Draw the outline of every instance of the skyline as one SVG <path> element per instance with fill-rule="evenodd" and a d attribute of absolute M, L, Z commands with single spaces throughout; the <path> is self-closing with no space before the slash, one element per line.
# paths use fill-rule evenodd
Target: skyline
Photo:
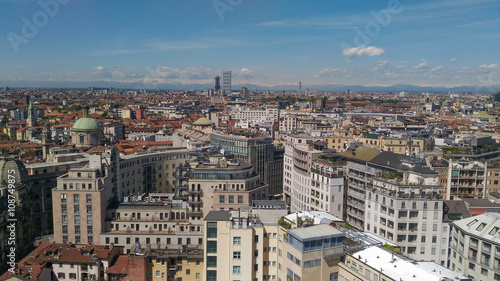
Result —
<path fill-rule="evenodd" d="M 0 0 L 0 14 L 4 21 L 0 28 L 0 85 L 17 87 L 89 85 L 125 86 L 132 88 L 156 88 L 166 85 L 213 85 L 213 78 L 224 70 L 233 70 L 233 84 L 272 87 L 303 84 L 303 89 L 329 84 L 340 85 L 385 86 L 406 84 L 429 87 L 444 87 L 469 86 L 488 92 L 499 91 L 500 77 L 499 57 L 495 47 L 500 45 L 500 35 L 498 31 L 500 0 L 420 2 L 392 0 L 374 3 L 367 1 L 344 2 L 326 1 L 307 3 L 300 1 L 279 1 L 218 0 L 201 3 L 195 1 L 142 3 L 138 5 L 133 1 L 122 1 L 115 3 L 75 0 Z"/>

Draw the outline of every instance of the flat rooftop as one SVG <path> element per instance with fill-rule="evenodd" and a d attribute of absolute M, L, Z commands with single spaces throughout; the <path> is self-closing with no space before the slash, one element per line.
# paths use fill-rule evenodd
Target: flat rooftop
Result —
<path fill-rule="evenodd" d="M 440 281 L 444 278 L 448 278 L 452 280 L 472 280 L 462 275 L 457 275 L 457 273 L 437 264 L 433 262 L 416 262 L 407 258 L 400 256 L 379 247 L 373 246 L 358 252 L 352 255 L 352 257 L 371 267 L 378 270 L 383 269 L 381 273 L 395 280 L 415 280 L 436 281 Z"/>
<path fill-rule="evenodd" d="M 302 241 L 306 240 L 324 237 L 328 237 L 336 235 L 345 235 L 340 231 L 332 226 L 328 224 L 319 224 L 321 225 L 316 225 L 307 227 L 291 229 L 288 230 L 288 233 L 292 234 L 296 237 L 301 239 Z"/>

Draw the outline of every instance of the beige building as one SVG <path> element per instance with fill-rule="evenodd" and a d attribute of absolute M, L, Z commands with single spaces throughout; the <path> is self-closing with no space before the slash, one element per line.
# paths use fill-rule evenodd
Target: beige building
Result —
<path fill-rule="evenodd" d="M 58 178 L 57 186 L 52 192 L 53 204 L 54 238 L 57 243 L 65 243 L 69 242 L 77 244 L 95 243 L 100 241 L 100 234 L 104 226 L 106 209 L 111 198 L 111 193 L 106 184 L 110 181 L 110 177 L 104 176 L 105 172 L 103 167 L 90 167 L 70 169 L 68 173 Z"/>
<path fill-rule="evenodd" d="M 198 249 L 202 248 L 202 240 L 203 236 L 202 231 L 203 226 L 201 220 L 193 220 L 187 215 L 188 203 L 178 200 L 160 199 L 165 197 L 158 194 L 149 194 L 151 195 L 141 197 L 131 196 L 126 198 L 125 202 L 120 204 L 115 208 L 111 208 L 107 210 L 110 221 L 107 221 L 104 231 L 101 235 L 100 244 L 108 245 L 112 243 L 115 245 L 124 246 L 128 254 L 134 246 L 142 248 L 147 248 L 156 250 L 175 249 L 181 249 L 184 247 L 192 247 Z"/>
<path fill-rule="evenodd" d="M 52 192 L 53 217 L 54 225 L 54 239 L 58 242 L 89 243 L 97 243 L 101 241 L 100 233 L 105 229 L 106 209 L 112 204 L 123 201 L 126 196 L 143 194 L 147 192 L 159 190 L 163 187 L 170 186 L 175 178 L 175 170 L 177 166 L 186 163 L 188 153 L 185 149 L 154 152 L 132 155 L 118 156 L 113 148 L 107 150 L 102 154 L 89 155 L 89 163 L 86 167 L 71 169 L 67 173 L 57 179 L 57 186 Z"/>
<path fill-rule="evenodd" d="M 190 206 L 189 214 L 193 216 L 202 216 L 212 210 L 235 210 L 241 207 L 248 206 L 255 200 L 267 199 L 269 186 L 261 181 L 260 176 L 255 173 L 251 164 L 244 162 L 229 162 L 221 155 L 215 155 L 210 157 L 210 163 L 200 163 L 192 171 L 192 176 L 189 181 L 190 191 L 188 202 Z"/>
<path fill-rule="evenodd" d="M 205 269 L 204 273 L 207 281 L 236 280 L 252 280 L 256 281 L 265 280 L 277 280 L 278 272 L 278 235 L 279 227 L 275 218 L 274 223 L 262 221 L 260 217 L 254 214 L 243 211 L 210 211 L 204 219 L 205 226 L 204 241 L 206 246 L 205 257 Z M 275 211 L 279 214 L 286 214 L 286 209 Z"/>
<path fill-rule="evenodd" d="M 279 228 L 278 259 L 278 281 L 293 280 L 337 280 L 339 269 L 339 263 L 344 253 L 343 243 L 345 234 L 329 224 L 320 224 L 311 226 L 287 229 L 282 227 Z"/>

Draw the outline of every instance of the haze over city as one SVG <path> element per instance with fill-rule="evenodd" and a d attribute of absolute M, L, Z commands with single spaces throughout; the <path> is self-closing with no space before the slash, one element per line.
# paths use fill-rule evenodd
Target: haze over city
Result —
<path fill-rule="evenodd" d="M 213 83 L 213 77 L 223 70 L 231 69 L 233 73 L 233 84 L 263 89 L 267 88 L 296 90 L 300 80 L 306 89 L 330 90 L 339 85 L 386 86 L 403 84 L 427 87 L 449 87 L 466 86 L 473 91 L 493 92 L 499 89 L 497 81 L 500 76 L 498 49 L 500 44 L 499 19 L 500 2 L 492 0 L 476 1 L 257 1 L 151 1 L 139 3 L 135 1 L 105 1 L 61 0 L 52 2 L 52 6 L 24 0 L 1 0 L 0 85 L 15 87 L 73 87 L 106 86 L 133 88 L 206 88 Z"/>

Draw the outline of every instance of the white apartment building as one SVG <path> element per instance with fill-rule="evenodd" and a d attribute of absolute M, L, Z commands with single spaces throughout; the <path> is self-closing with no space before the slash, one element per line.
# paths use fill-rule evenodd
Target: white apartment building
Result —
<path fill-rule="evenodd" d="M 453 222 L 451 226 L 450 257 L 449 268 L 475 280 L 500 280 L 500 214 L 491 212 Z"/>
<path fill-rule="evenodd" d="M 438 173 L 403 155 L 358 146 L 357 150 L 340 153 L 348 158 L 347 183 L 348 187 L 347 196 L 347 222 L 361 230 L 373 233 L 401 247 L 402 253 L 413 259 L 421 261 L 433 261 L 445 267 L 447 262 L 447 254 L 449 226 L 443 219 L 443 201 L 444 187 L 439 185 Z"/>
<path fill-rule="evenodd" d="M 399 246 L 402 253 L 415 260 L 422 261 L 432 261 L 446 267 L 448 255 L 449 229 L 449 224 L 443 221 L 443 200 L 437 197 L 444 188 L 437 184 L 437 177 L 436 175 L 434 185 L 419 185 L 414 182 L 400 183 L 380 178 L 374 178 L 372 182 L 373 186 L 368 186 L 367 196 L 365 206 L 365 231 L 373 233 Z"/>
<path fill-rule="evenodd" d="M 272 121 L 277 122 L 280 117 L 280 110 L 278 105 L 271 104 L 267 105 L 265 109 L 261 110 L 244 107 L 240 107 L 238 106 L 233 108 L 233 110 L 230 115 L 231 119 L 235 119 L 246 120 L 252 123 L 262 121 Z"/>
<path fill-rule="evenodd" d="M 314 211 L 324 211 L 342 219 L 344 216 L 344 196 L 345 192 L 343 172 L 343 164 L 332 159 L 320 156 L 319 158 L 312 162 L 310 171 L 311 183 L 311 198 L 309 204 L 309 210 Z"/>
<path fill-rule="evenodd" d="M 319 150 L 314 149 L 312 142 L 315 138 L 298 135 L 287 136 L 285 143 L 283 190 L 285 201 L 292 212 L 305 210 L 318 211 L 324 211 L 340 218 L 344 217 L 344 191 L 343 163 L 326 154 Z"/>
<path fill-rule="evenodd" d="M 363 250 L 347 255 L 344 261 L 340 263 L 339 281 L 353 281 L 357 280 L 370 281 L 385 281 L 394 280 L 398 281 L 405 280 L 446 281 L 471 281 L 471 279 L 466 277 L 455 271 L 450 270 L 433 262 L 418 262 L 401 256 L 382 248 L 376 246 L 372 246 Z"/>
<path fill-rule="evenodd" d="M 292 212 L 304 210 L 309 210 L 309 205 L 311 201 L 311 185 L 312 181 L 310 171 L 313 161 L 319 157 L 322 151 L 316 150 L 306 141 L 313 141 L 313 138 L 305 135 L 294 135 L 286 137 L 285 146 L 283 178 L 283 197 Z"/>

